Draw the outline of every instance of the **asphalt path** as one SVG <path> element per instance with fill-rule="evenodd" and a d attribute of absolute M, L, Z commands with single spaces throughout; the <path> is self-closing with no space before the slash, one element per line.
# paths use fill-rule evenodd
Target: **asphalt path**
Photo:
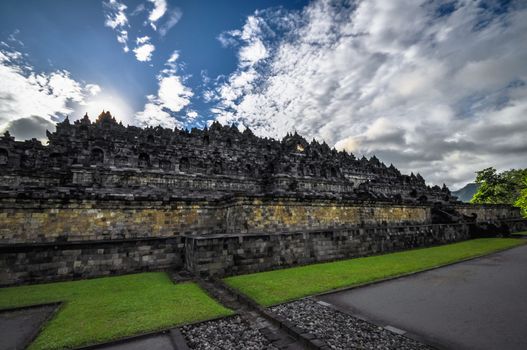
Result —
<path fill-rule="evenodd" d="M 0 312 L 0 349 L 5 350 L 9 350 L 24 349 L 38 332 L 43 323 L 52 313 L 56 306 L 42 306 L 9 311 Z"/>
<path fill-rule="evenodd" d="M 502 252 L 465 262 L 381 283 L 319 297 L 319 299 L 333 305 L 342 311 L 354 315 L 363 317 L 381 326 L 389 326 L 408 332 L 407 334 L 438 348 L 453 349 L 527 349 L 527 246 L 522 246 Z"/>

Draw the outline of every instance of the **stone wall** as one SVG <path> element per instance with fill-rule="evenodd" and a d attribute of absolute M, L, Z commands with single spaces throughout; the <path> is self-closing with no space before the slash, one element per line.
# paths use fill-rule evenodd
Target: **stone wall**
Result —
<path fill-rule="evenodd" d="M 29 200 L 9 199 L 0 200 L 0 243 L 55 242 L 118 239 L 153 237 L 172 237 L 184 234 L 240 233 L 254 232 L 276 232 L 291 231 L 309 228 L 324 229 L 354 225 L 382 223 L 390 225 L 399 224 L 421 224 L 430 222 L 430 208 L 416 205 L 387 205 L 380 203 L 357 203 L 338 200 L 302 200 L 291 198 L 268 199 L 244 197 L 239 197 L 223 201 L 140 201 L 124 200 L 90 201 Z"/>
<path fill-rule="evenodd" d="M 170 268 L 182 268 L 184 259 L 184 244 L 182 238 L 156 238 L 154 239 L 75 242 L 69 242 L 57 244 L 22 244 L 0 245 L 0 286 L 18 284 L 44 282 L 104 276 Z"/>
<path fill-rule="evenodd" d="M 452 207 L 456 211 L 467 216 L 475 214 L 477 215 L 476 222 L 495 222 L 505 220 L 517 219 L 521 219 L 521 215 L 520 208 L 508 205 L 504 205 L 474 204 L 459 204 Z"/>
<path fill-rule="evenodd" d="M 15 284 L 100 276 L 156 269 L 187 267 L 196 272 L 232 274 L 265 270 L 279 267 L 367 255 L 461 240 L 469 237 L 468 224 L 431 225 L 431 207 L 412 204 L 400 204 L 357 202 L 340 199 L 240 196 L 211 201 L 191 199 L 183 200 L 151 201 L 134 198 L 117 200 L 64 200 L 0 199 L 0 285 Z M 527 221 L 521 219 L 516 209 L 500 206 L 458 206 L 458 210 L 466 215 L 476 212 L 483 229 L 476 232 L 494 234 L 508 229 L 514 231 L 527 229 Z"/>
<path fill-rule="evenodd" d="M 231 275 L 269 270 L 282 267 L 356 257 L 453 242 L 468 239 L 469 235 L 469 224 L 449 224 L 447 225 L 432 225 L 377 227 L 372 227 L 273 234 L 220 235 L 208 236 L 187 236 L 185 256 L 187 268 L 196 273 L 204 274 Z"/>
<path fill-rule="evenodd" d="M 211 232 L 224 232 L 223 210 L 212 203 L 205 201 L 186 202 L 182 201 L 165 202 L 117 201 L 60 201 L 48 200 L 44 201 L 2 200 L 0 204 L 0 243 L 56 242 L 119 239 L 154 237 L 172 237 L 184 234 Z"/>
<path fill-rule="evenodd" d="M 251 233 L 256 232 L 276 232 L 293 231 L 305 229 L 322 229 L 353 226 L 358 225 L 373 225 L 384 224 L 388 225 L 411 224 L 422 224 L 431 222 L 430 207 L 414 205 L 398 205 L 378 203 L 359 203 L 341 200 L 325 200 L 321 199 L 308 201 L 291 199 L 256 199 L 247 198 L 234 201 L 227 209 L 226 216 L 226 224 L 227 232 Z"/>

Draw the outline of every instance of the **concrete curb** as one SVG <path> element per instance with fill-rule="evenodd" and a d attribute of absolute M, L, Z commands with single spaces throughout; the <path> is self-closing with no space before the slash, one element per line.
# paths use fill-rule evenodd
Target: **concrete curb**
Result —
<path fill-rule="evenodd" d="M 131 341 L 138 340 L 150 337 L 158 336 L 167 335 L 170 329 L 163 329 L 165 330 L 149 332 L 123 338 L 121 338 L 107 342 L 88 345 L 72 348 L 78 350 L 98 349 L 103 347 L 124 344 Z"/>
<path fill-rule="evenodd" d="M 63 304 L 63 302 L 50 302 L 52 303 L 33 304 L 16 307 L 12 307 L 8 308 L 0 309 L 0 313 L 7 312 L 13 312 L 20 311 L 28 309 L 43 307 L 48 306 L 59 306 Z"/>

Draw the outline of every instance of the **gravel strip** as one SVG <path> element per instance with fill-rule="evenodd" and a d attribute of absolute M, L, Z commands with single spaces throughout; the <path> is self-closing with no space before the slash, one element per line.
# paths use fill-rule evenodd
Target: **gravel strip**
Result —
<path fill-rule="evenodd" d="M 274 312 L 292 322 L 298 327 L 313 334 L 325 342 L 332 349 L 401 349 L 405 350 L 428 349 L 432 349 L 414 340 L 394 333 L 326 306 L 320 304 L 311 299 L 305 299 L 269 308 Z"/>
<path fill-rule="evenodd" d="M 251 350 L 276 349 L 258 330 L 253 328 L 239 316 L 235 316 L 182 327 L 180 329 L 185 338 L 190 349 L 203 350 L 213 350 L 244 349 Z"/>

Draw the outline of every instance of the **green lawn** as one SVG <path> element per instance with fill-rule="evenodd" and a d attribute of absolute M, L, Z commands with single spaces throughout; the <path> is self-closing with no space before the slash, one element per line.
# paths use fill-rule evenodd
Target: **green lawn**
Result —
<path fill-rule="evenodd" d="M 223 280 L 229 285 L 249 296 L 262 305 L 269 306 L 314 294 L 349 286 L 357 285 L 389 277 L 396 276 L 440 266 L 457 261 L 486 254 L 525 243 L 524 239 L 500 238 L 489 238 L 472 240 L 447 245 L 406 251 L 382 255 L 317 264 L 252 274 L 230 277 Z"/>
<path fill-rule="evenodd" d="M 523 231 L 519 232 L 515 232 L 511 234 L 513 235 L 527 235 L 527 231 Z"/>
<path fill-rule="evenodd" d="M 230 310 L 225 308 L 209 297 L 195 283 L 187 282 L 174 285 L 165 273 L 142 273 L 137 274 L 69 282 L 64 282 L 5 288 L 0 288 L 0 309 L 5 308 L 53 302 L 65 301 L 60 310 L 46 326 L 43 331 L 29 349 L 54 349 L 67 348 L 107 341 L 148 331 L 152 331 L 177 325 L 232 314 Z"/>

